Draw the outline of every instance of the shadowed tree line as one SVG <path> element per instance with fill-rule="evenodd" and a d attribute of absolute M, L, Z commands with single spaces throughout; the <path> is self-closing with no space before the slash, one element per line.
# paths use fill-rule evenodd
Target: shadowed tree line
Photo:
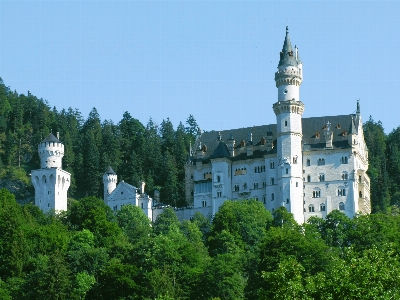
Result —
<path fill-rule="evenodd" d="M 398 299 L 400 295 L 400 259 L 400 217 L 398 213 L 365 215 L 350 219 L 337 210 L 330 213 L 325 220 L 314 217 L 307 224 L 299 225 L 283 206 L 272 214 L 263 208 L 263 203 L 254 200 L 226 201 L 211 221 L 198 212 L 191 221 L 179 222 L 173 210 L 168 208 L 151 224 L 140 208 L 128 204 L 115 214 L 101 199 L 94 197 L 85 197 L 79 200 L 70 200 L 68 211 L 57 215 L 45 214 L 32 204 L 20 205 L 7 190 L 1 189 L 0 194 L 0 299 L 211 299 Z"/>

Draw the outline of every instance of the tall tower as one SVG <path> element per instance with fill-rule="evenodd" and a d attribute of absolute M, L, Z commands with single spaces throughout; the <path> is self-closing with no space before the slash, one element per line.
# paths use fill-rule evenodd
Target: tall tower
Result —
<path fill-rule="evenodd" d="M 41 142 L 38 146 L 38 151 L 41 162 L 39 170 L 33 170 L 31 179 L 35 189 L 35 205 L 37 206 L 45 212 L 52 210 L 57 212 L 67 210 L 67 192 L 70 185 L 70 174 L 62 169 L 62 159 L 64 155 L 64 145 L 58 138 L 58 132 L 57 135 L 57 139 L 51 132 L 48 137 Z"/>
<path fill-rule="evenodd" d="M 304 109 L 304 105 L 300 100 L 299 95 L 299 91 L 302 80 L 302 63 L 299 56 L 297 46 L 293 49 L 290 41 L 288 27 L 286 27 L 286 35 L 280 57 L 278 66 L 278 70 L 275 74 L 276 87 L 278 88 L 278 102 L 273 104 L 273 109 L 277 119 L 277 154 L 279 161 L 278 173 L 279 199 L 286 208 L 293 214 L 296 221 L 300 224 L 304 222 L 303 187 L 302 160 L 302 116 Z"/>
<path fill-rule="evenodd" d="M 112 166 L 109 166 L 103 176 L 104 192 L 104 200 L 107 205 L 107 199 L 108 197 L 113 191 L 116 187 L 117 181 L 117 175 L 111 167 Z"/>

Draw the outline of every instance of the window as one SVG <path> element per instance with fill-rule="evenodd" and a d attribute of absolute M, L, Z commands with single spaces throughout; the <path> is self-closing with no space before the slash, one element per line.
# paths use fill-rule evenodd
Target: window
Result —
<path fill-rule="evenodd" d="M 343 202 L 340 202 L 339 205 L 339 210 L 345 210 L 345 206 Z"/>
<path fill-rule="evenodd" d="M 274 193 L 272 193 L 271 196 L 271 201 L 274 201 Z"/>
<path fill-rule="evenodd" d="M 310 163 L 310 159 L 307 159 L 306 164 L 308 166 L 312 165 Z"/>
<path fill-rule="evenodd" d="M 320 174 L 319 176 L 319 180 L 320 182 L 324 182 L 325 181 L 325 177 L 324 174 Z"/>
<path fill-rule="evenodd" d="M 50 203 L 48 203 L 48 207 L 50 207 Z"/>
<path fill-rule="evenodd" d="M 234 191 L 237 192 L 239 191 L 239 186 L 237 183 L 234 187 Z"/>
<path fill-rule="evenodd" d="M 341 157 L 341 163 L 344 164 L 348 164 L 348 160 L 347 156 L 343 156 L 345 157 Z"/>
<path fill-rule="evenodd" d="M 296 156 L 294 157 L 293 158 L 293 164 L 297 164 L 297 156 Z"/>
<path fill-rule="evenodd" d="M 286 168 L 286 174 L 288 174 L 288 168 Z"/>
<path fill-rule="evenodd" d="M 254 189 L 258 189 L 258 183 L 254 183 L 253 187 L 254 185 Z"/>
<path fill-rule="evenodd" d="M 221 179 L 220 175 L 217 175 L 217 182 L 220 182 L 221 180 Z"/>
<path fill-rule="evenodd" d="M 298 187 L 298 182 L 296 182 L 296 187 Z"/>
<path fill-rule="evenodd" d="M 359 191 L 359 198 L 362 198 L 362 193 L 363 192 Z"/>
<path fill-rule="evenodd" d="M 270 162 L 270 169 L 274 169 L 274 162 Z"/>
<path fill-rule="evenodd" d="M 338 189 L 338 196 L 346 196 L 346 190 L 347 189 L 342 188 Z"/>
<path fill-rule="evenodd" d="M 206 200 L 202 200 L 202 207 L 206 207 L 207 205 L 207 201 Z"/>
<path fill-rule="evenodd" d="M 266 204 L 266 195 L 264 195 L 263 198 L 263 204 Z"/>
<path fill-rule="evenodd" d="M 322 212 L 326 210 L 325 205 L 326 204 L 321 203 L 320 206 L 320 211 Z"/>
<path fill-rule="evenodd" d="M 254 199 L 257 201 L 259 201 L 258 196 L 254 196 Z"/>
<path fill-rule="evenodd" d="M 48 191 L 48 194 L 50 194 L 50 191 Z"/>
<path fill-rule="evenodd" d="M 262 184 L 263 188 L 266 188 L 266 183 L 265 180 Z"/>
<path fill-rule="evenodd" d="M 222 192 L 221 191 L 217 191 L 217 197 L 222 197 Z"/>
<path fill-rule="evenodd" d="M 117 211 L 118 207 L 117 209 L 117 205 L 114 205 L 113 207 L 113 211 Z"/>
<path fill-rule="evenodd" d="M 287 121 L 285 121 L 285 126 L 287 126 Z"/>
<path fill-rule="evenodd" d="M 143 209 L 144 208 L 144 204 L 142 202 L 141 204 L 141 208 Z"/>
<path fill-rule="evenodd" d="M 313 198 L 320 198 L 321 196 L 321 192 L 318 190 L 314 191 L 313 192 Z"/>
<path fill-rule="evenodd" d="M 270 180 L 272 186 L 273 184 L 274 186 L 274 180 L 273 176 Z"/>
<path fill-rule="evenodd" d="M 308 208 L 309 210 L 309 212 L 315 212 L 315 210 L 314 205 L 310 204 Z"/>
<path fill-rule="evenodd" d="M 309 174 L 307 177 L 307 182 L 311 182 L 311 176 Z"/>
<path fill-rule="evenodd" d="M 290 200 L 289 202 L 289 198 L 286 199 L 286 204 L 289 204 Z"/>
<path fill-rule="evenodd" d="M 347 172 L 343 172 L 342 175 L 342 180 L 348 180 L 348 173 Z"/>
<path fill-rule="evenodd" d="M 246 190 L 248 188 L 247 183 L 244 183 L 243 185 L 243 189 Z"/>
<path fill-rule="evenodd" d="M 325 159 L 324 158 L 320 158 L 318 161 L 318 166 L 323 165 L 325 165 Z"/>

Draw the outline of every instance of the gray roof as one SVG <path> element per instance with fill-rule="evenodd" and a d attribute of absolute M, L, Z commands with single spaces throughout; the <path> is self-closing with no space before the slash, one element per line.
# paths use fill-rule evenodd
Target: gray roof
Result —
<path fill-rule="evenodd" d="M 105 174 L 109 174 L 116 175 L 115 171 L 113 170 L 111 166 L 109 166 L 105 172 Z"/>
<path fill-rule="evenodd" d="M 286 27 L 286 34 L 282 50 L 280 54 L 280 60 L 278 66 L 287 65 L 291 65 L 296 66 L 301 62 L 299 57 L 298 55 L 296 60 L 296 55 L 293 50 L 290 39 L 289 34 L 288 27 Z"/>
<path fill-rule="evenodd" d="M 61 143 L 61 141 L 55 137 L 51 132 L 42 142 L 42 143 L 45 142 L 54 142 Z"/>
<path fill-rule="evenodd" d="M 254 147 L 252 158 L 257 158 L 262 157 L 266 154 L 272 154 L 276 153 L 276 134 L 277 128 L 276 124 L 265 125 L 243 128 L 220 131 L 221 132 L 214 131 L 204 132 L 197 140 L 195 145 L 196 149 L 201 145 L 206 149 L 205 153 L 203 157 L 203 162 L 206 163 L 211 159 L 225 157 L 234 161 L 248 158 L 246 145 L 252 144 Z M 352 117 L 355 118 L 355 115 L 340 115 L 338 116 L 330 116 L 306 118 L 302 118 L 303 147 L 303 151 L 308 151 L 325 149 L 326 145 L 324 134 L 328 121 L 331 124 L 330 129 L 333 134 L 332 149 L 339 149 L 350 148 L 347 135 L 351 129 Z M 235 156 L 231 157 L 226 144 L 232 135 L 235 142 Z M 249 133 L 252 133 L 252 141 L 249 141 Z M 274 148 L 268 147 L 272 141 Z M 358 124 L 357 118 L 355 123 Z M 356 132 L 359 128 L 355 128 Z"/>

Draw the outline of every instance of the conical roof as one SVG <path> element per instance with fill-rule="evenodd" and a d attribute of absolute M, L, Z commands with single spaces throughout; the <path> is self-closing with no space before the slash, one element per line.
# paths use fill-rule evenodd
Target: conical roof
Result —
<path fill-rule="evenodd" d="M 230 153 L 226 144 L 222 141 L 221 141 L 216 148 L 213 153 L 210 157 L 211 159 L 222 158 L 228 158 L 230 157 Z"/>
<path fill-rule="evenodd" d="M 280 58 L 279 65 L 277 66 L 288 65 L 298 66 L 300 59 L 296 59 L 296 54 L 293 50 L 290 39 L 289 34 L 288 25 L 286 28 L 286 34 L 282 50 L 280 53 Z"/>
<path fill-rule="evenodd" d="M 61 143 L 61 141 L 55 137 L 51 132 L 42 142 L 42 143 L 47 142 L 54 142 Z"/>
<path fill-rule="evenodd" d="M 109 166 L 106 171 L 105 174 L 107 174 L 116 175 L 116 174 L 112 168 L 113 167 Z"/>

